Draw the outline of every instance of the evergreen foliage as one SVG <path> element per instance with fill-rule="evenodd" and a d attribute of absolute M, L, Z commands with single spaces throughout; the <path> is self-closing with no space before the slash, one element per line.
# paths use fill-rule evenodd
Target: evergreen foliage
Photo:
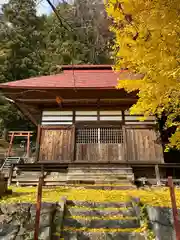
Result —
<path fill-rule="evenodd" d="M 97 0 L 75 0 L 73 4 L 68 4 L 64 2 L 60 3 L 57 8 L 58 12 L 62 19 L 63 24 L 62 26 L 53 12 L 48 16 L 37 16 L 36 9 L 37 0 L 9 0 L 9 2 L 2 7 L 2 12 L 0 16 L 0 83 L 11 81 L 24 79 L 40 75 L 47 75 L 56 73 L 61 71 L 60 66 L 66 64 L 81 64 L 85 63 L 98 64 L 103 64 L 110 61 L 108 44 L 114 36 L 108 29 L 108 27 L 104 5 Z M 0 133 L 5 128 L 12 129 L 16 129 L 20 126 L 27 130 L 27 122 L 15 107 L 11 104 L 7 103 L 4 98 L 0 95 Z"/>

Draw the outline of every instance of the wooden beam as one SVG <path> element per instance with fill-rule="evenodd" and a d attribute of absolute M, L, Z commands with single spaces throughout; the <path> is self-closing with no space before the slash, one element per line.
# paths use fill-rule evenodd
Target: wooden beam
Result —
<path fill-rule="evenodd" d="M 157 185 L 160 186 L 161 184 L 160 176 L 159 167 L 158 165 L 155 165 L 155 172 Z"/>
<path fill-rule="evenodd" d="M 128 124 L 128 123 L 123 126 L 127 129 L 154 129 L 155 128 L 155 124 L 151 123 L 153 124 L 146 124 L 145 122 L 142 124 L 137 124 L 139 123 L 135 124 L 132 124 L 134 125 Z"/>
<path fill-rule="evenodd" d="M 81 111 L 85 110 L 86 111 L 90 111 L 90 110 L 92 111 L 97 109 L 97 104 L 95 105 L 90 104 L 82 105 L 83 104 L 79 105 L 75 105 L 74 104 L 70 105 L 65 105 L 63 106 L 63 110 L 72 111 L 72 110 Z M 113 110 L 116 110 L 123 111 L 130 107 L 132 105 L 122 105 L 118 104 L 114 105 L 113 104 L 109 104 L 105 106 L 100 106 L 102 111 L 108 110 L 112 111 L 112 107 L 113 105 Z M 49 110 L 53 111 L 57 111 L 58 109 L 58 107 L 54 105 L 41 105 L 40 107 L 41 111 L 49 111 Z"/>
<path fill-rule="evenodd" d="M 27 137 L 28 135 L 26 134 L 14 134 L 14 137 Z M 13 134 L 9 134 L 9 137 L 13 136 L 11 135 Z M 31 134 L 30 133 L 29 136 L 34 136 Z"/>
<path fill-rule="evenodd" d="M 36 143 L 36 157 L 35 162 L 38 162 L 39 153 L 40 147 L 41 131 L 41 126 L 42 125 L 38 124 L 37 134 Z"/>
<path fill-rule="evenodd" d="M 93 99 L 94 98 L 81 99 L 75 98 L 77 99 L 67 99 L 63 98 L 62 101 L 62 103 L 66 103 L 81 102 L 93 102 L 95 103 L 100 102 L 98 103 L 105 102 L 133 102 L 133 103 L 137 101 L 137 99 L 129 98 L 110 98 L 104 99 L 106 98 L 100 99 L 95 99 L 97 98 Z M 17 98 L 16 101 L 26 103 L 56 103 L 56 99 L 57 98 L 43 99 L 38 98 L 40 99 L 35 98 L 31 99 Z"/>
<path fill-rule="evenodd" d="M 30 133 L 28 133 L 27 140 L 27 156 L 29 159 L 30 153 Z"/>
<path fill-rule="evenodd" d="M 63 126 L 57 126 L 53 125 L 55 126 L 49 125 L 43 125 L 42 124 L 41 129 L 47 129 L 58 130 L 63 129 L 61 130 L 66 129 L 70 129 L 72 127 L 72 123 L 71 125 Z"/>
<path fill-rule="evenodd" d="M 30 119 L 30 120 L 33 124 L 37 126 L 38 124 L 35 118 L 34 117 L 27 108 L 28 107 L 24 106 L 24 104 L 15 102 L 15 104 L 24 115 L 29 119 Z"/>
<path fill-rule="evenodd" d="M 32 135 L 33 131 L 8 131 L 8 133 L 12 133 L 10 134 L 15 133 L 25 134 L 26 132 L 26 134 L 31 133 Z"/>
<path fill-rule="evenodd" d="M 12 145 L 14 138 L 14 133 L 12 133 L 9 147 L 7 155 L 9 157 L 11 153 Z"/>
<path fill-rule="evenodd" d="M 23 132 L 19 131 L 9 131 L 8 134 L 9 137 L 11 137 L 13 133 L 14 137 L 28 137 L 28 135 L 31 136 L 33 136 L 32 132 L 33 133 L 32 131 L 21 131 Z"/>

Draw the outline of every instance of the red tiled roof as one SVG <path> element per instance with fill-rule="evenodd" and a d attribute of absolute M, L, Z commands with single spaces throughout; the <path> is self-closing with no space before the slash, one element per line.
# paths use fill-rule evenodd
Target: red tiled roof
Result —
<path fill-rule="evenodd" d="M 110 65 L 105 64 L 107 65 L 100 65 L 86 64 L 83 64 L 79 65 L 63 65 L 59 67 L 63 69 L 61 70 L 68 70 L 66 69 L 70 70 L 69 69 L 73 70 L 71 69 L 86 70 L 91 70 L 89 69 L 94 70 L 106 70 L 104 69 L 109 70 L 113 69 L 112 68 L 112 66 Z"/>
<path fill-rule="evenodd" d="M 17 81 L 9 82 L 2 84 L 0 84 L 0 88 L 15 88 L 21 89 L 23 88 L 28 89 L 37 88 L 35 89 L 56 88 L 75 88 L 73 87 L 80 88 L 104 88 L 111 89 L 116 87 L 118 78 L 123 79 L 127 79 L 127 71 L 122 71 L 118 73 L 113 72 L 113 70 L 109 69 L 98 69 L 81 70 L 75 69 L 74 71 L 72 70 L 64 70 L 62 73 L 55 75 L 36 77 L 31 78 Z"/>

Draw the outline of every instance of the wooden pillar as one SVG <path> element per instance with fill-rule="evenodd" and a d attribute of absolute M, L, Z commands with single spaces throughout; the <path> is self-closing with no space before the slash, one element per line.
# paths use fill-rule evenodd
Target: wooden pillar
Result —
<path fill-rule="evenodd" d="M 127 140 L 127 134 L 126 136 L 127 132 L 125 127 L 123 124 L 122 128 L 123 134 L 123 142 L 124 140 L 123 147 L 123 157 L 125 162 L 127 162 L 131 159 L 128 158 L 128 149 L 127 151 L 128 147 L 127 143 L 128 145 Z"/>
<path fill-rule="evenodd" d="M 42 196 L 43 181 L 44 181 L 42 176 L 41 178 L 40 176 L 38 185 L 37 190 L 37 198 L 36 209 L 35 224 L 34 229 L 35 227 L 34 236 L 34 240 L 38 240 L 39 238 L 38 239 L 39 233 L 40 217 L 41 208 Z"/>
<path fill-rule="evenodd" d="M 159 166 L 157 165 L 155 165 L 155 169 L 156 181 L 157 185 L 161 185 L 160 174 L 159 170 Z"/>
<path fill-rule="evenodd" d="M 9 175 L 8 182 L 8 186 L 10 186 L 12 182 L 13 173 L 14 167 L 13 163 L 11 167 L 9 170 Z"/>
<path fill-rule="evenodd" d="M 30 153 L 30 133 L 28 131 L 27 140 L 27 156 L 29 159 Z"/>
<path fill-rule="evenodd" d="M 72 161 L 74 162 L 76 159 L 76 130 L 75 125 L 74 123 L 72 130 L 72 154 L 73 158 Z"/>
<path fill-rule="evenodd" d="M 11 136 L 10 144 L 9 147 L 7 155 L 7 157 L 9 157 L 11 153 L 13 141 L 14 139 L 14 131 Z"/>
<path fill-rule="evenodd" d="M 125 124 L 125 111 L 122 111 L 122 123 Z"/>
<path fill-rule="evenodd" d="M 36 146 L 36 157 L 35 162 L 39 161 L 38 160 L 39 155 L 40 145 L 41 131 L 41 126 L 39 123 L 37 131 Z"/>

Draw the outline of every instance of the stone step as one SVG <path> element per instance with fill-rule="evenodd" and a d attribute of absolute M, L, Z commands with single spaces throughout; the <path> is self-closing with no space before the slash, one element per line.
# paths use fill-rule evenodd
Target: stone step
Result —
<path fill-rule="evenodd" d="M 31 172 L 33 173 L 29 172 L 20 172 L 16 177 L 16 178 L 20 178 L 33 177 L 38 177 L 42 174 L 39 172 Z"/>
<path fill-rule="evenodd" d="M 113 174 L 132 173 L 132 168 L 126 167 L 116 167 L 118 166 L 114 167 L 86 167 L 83 166 L 79 167 L 69 167 L 68 171 L 69 173 L 70 174 L 75 172 L 76 173 L 105 173 L 103 174 L 109 173 Z"/>
<path fill-rule="evenodd" d="M 124 218 L 114 219 L 109 219 L 105 220 L 100 217 L 101 218 L 95 219 L 89 219 L 87 216 L 86 218 L 84 217 L 80 218 L 76 216 L 74 217 L 76 218 L 72 218 L 72 215 L 71 218 L 69 218 L 65 217 L 64 222 L 64 227 L 71 227 L 80 228 L 84 227 L 89 228 L 97 228 L 95 229 L 102 228 L 106 228 L 104 229 L 110 228 L 117 229 L 134 228 L 138 228 L 140 227 L 140 223 L 138 219 L 136 218 L 132 219 L 130 216 L 128 220 L 127 217 L 123 219 Z"/>
<path fill-rule="evenodd" d="M 134 174 L 133 173 L 132 168 L 124 167 L 116 168 L 118 167 L 108 167 L 110 168 L 104 167 L 86 167 L 80 166 L 82 167 L 71 167 L 68 169 L 67 180 L 81 180 L 86 179 L 90 181 L 91 180 L 109 180 L 128 179 L 132 179 L 134 178 Z"/>
<path fill-rule="evenodd" d="M 131 182 L 132 176 L 128 175 L 121 175 L 115 176 L 111 175 L 107 176 L 103 175 L 91 175 L 93 176 L 85 175 L 74 175 L 68 176 L 65 174 L 61 174 L 63 175 L 55 176 L 49 175 L 44 178 L 47 180 L 53 181 L 51 180 L 60 181 L 67 181 L 67 183 L 85 182 L 89 183 L 87 182 L 104 183 L 102 184 L 107 183 L 111 184 L 116 183 L 114 184 L 122 183 L 127 184 Z M 33 173 L 35 174 L 27 173 L 21 173 L 15 177 L 15 173 L 14 176 L 17 180 L 30 179 L 35 179 L 39 178 L 40 174 L 41 173 Z M 7 174 L 9 173 L 8 171 Z"/>
<path fill-rule="evenodd" d="M 132 185 L 132 182 L 127 179 L 113 180 L 112 179 L 108 180 L 92 180 L 84 179 L 82 180 L 76 180 L 78 181 L 71 180 L 65 181 L 69 184 L 78 185 L 94 185 L 98 186 L 99 184 L 99 186 L 106 185 Z"/>
<path fill-rule="evenodd" d="M 62 240 L 64 239 L 65 240 L 145 240 L 145 237 L 139 233 L 133 232 L 111 232 L 109 229 L 109 232 L 88 232 L 81 230 L 83 231 L 72 232 L 74 231 L 64 231 Z M 57 238 L 52 239 L 55 240 L 59 238 Z"/>
<path fill-rule="evenodd" d="M 29 179 L 25 180 L 24 179 L 22 180 L 16 180 L 18 181 L 14 180 L 13 179 L 12 184 L 19 184 L 21 186 L 30 186 L 34 185 L 32 186 L 37 186 L 39 182 L 39 179 L 35 180 L 34 179 L 32 180 L 27 180 Z M 44 181 L 44 185 L 47 186 L 65 186 L 66 183 L 64 182 L 50 181 L 52 182 L 48 181 Z"/>
<path fill-rule="evenodd" d="M 134 174 L 130 173 L 121 173 L 115 174 L 110 172 L 106 173 L 101 172 L 99 173 L 92 173 L 94 172 L 86 173 L 79 173 L 73 172 L 75 173 L 68 173 L 68 177 L 73 177 L 71 176 L 75 177 L 86 176 L 91 177 L 95 176 L 93 177 L 104 177 L 102 176 L 109 177 L 114 177 L 116 178 L 121 177 L 125 177 L 130 175 L 130 176 Z"/>
<path fill-rule="evenodd" d="M 134 184 L 130 181 L 126 179 L 116 180 L 91 180 L 85 179 L 83 180 L 70 180 L 66 181 L 67 183 L 67 184 L 71 185 L 88 186 L 127 186 L 129 185 L 130 186 Z"/>
<path fill-rule="evenodd" d="M 91 186 L 84 186 L 85 189 L 89 189 L 102 190 L 123 190 L 136 189 L 136 186 L 134 185 L 127 185 L 115 186 L 111 185 L 113 186 L 107 186 L 103 185 L 105 186 L 99 186 L 93 185 Z"/>
<path fill-rule="evenodd" d="M 106 209 L 90 208 L 91 209 L 72 207 L 68 207 L 66 211 L 66 216 L 72 216 L 70 215 L 77 216 L 94 216 L 101 217 L 106 216 L 104 217 L 111 216 L 117 216 L 121 217 L 130 216 L 136 216 L 136 213 L 134 209 L 132 208 L 125 209 L 125 208 Z"/>
<path fill-rule="evenodd" d="M 104 171 L 100 172 L 77 172 L 75 171 L 70 173 L 69 171 L 68 173 L 69 177 L 71 175 L 75 176 L 78 175 L 76 176 L 81 175 L 85 175 L 85 174 L 90 176 L 94 176 L 92 175 L 97 176 L 95 175 L 99 176 L 103 175 L 107 176 L 111 175 L 110 176 L 114 175 L 117 176 L 121 175 L 119 176 L 124 175 L 132 175 L 132 172 L 123 172 L 117 173 L 111 172 L 109 169 L 109 172 L 102 172 Z"/>
<path fill-rule="evenodd" d="M 84 175 L 80 175 L 82 176 L 73 176 L 69 177 L 68 175 L 67 180 L 68 181 L 83 181 L 85 179 L 88 181 L 94 181 L 96 182 L 101 181 L 105 181 L 110 182 L 108 181 L 118 182 L 120 180 L 127 180 L 131 181 L 133 180 L 133 176 L 117 176 L 119 177 L 111 176 L 108 177 L 104 176 L 91 176 L 91 177 Z"/>
<path fill-rule="evenodd" d="M 132 203 L 130 202 L 99 202 L 83 201 L 77 201 L 67 200 L 67 205 L 70 206 L 84 207 L 95 208 L 123 208 L 121 207 L 125 208 L 132 207 Z"/>

